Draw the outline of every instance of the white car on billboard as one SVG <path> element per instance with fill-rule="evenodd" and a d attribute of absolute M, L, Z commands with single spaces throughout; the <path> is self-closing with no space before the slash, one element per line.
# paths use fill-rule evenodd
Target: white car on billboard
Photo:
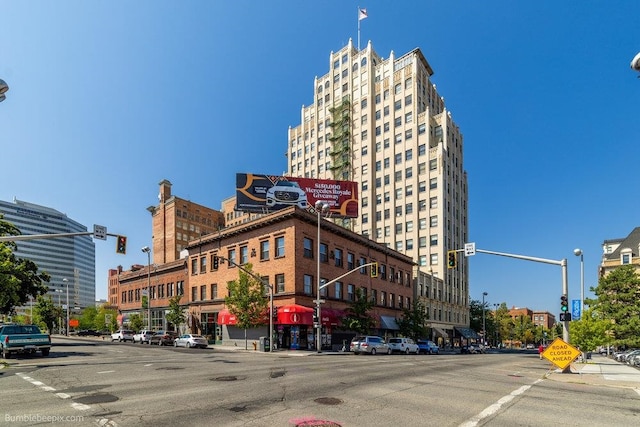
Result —
<path fill-rule="evenodd" d="M 295 205 L 302 209 L 306 209 L 308 203 L 306 194 L 300 187 L 297 182 L 281 180 L 283 181 L 278 181 L 270 188 L 266 191 L 266 207 L 272 207 L 285 205 Z"/>

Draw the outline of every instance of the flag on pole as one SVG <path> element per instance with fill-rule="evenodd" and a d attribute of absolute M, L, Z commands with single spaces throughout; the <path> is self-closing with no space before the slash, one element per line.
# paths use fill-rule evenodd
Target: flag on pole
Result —
<path fill-rule="evenodd" d="M 368 17 L 366 9 L 359 8 L 359 15 L 358 19 L 359 21 L 364 19 Z"/>

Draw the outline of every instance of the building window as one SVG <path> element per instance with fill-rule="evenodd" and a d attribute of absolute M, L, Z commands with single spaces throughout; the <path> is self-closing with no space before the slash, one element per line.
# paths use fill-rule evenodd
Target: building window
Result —
<path fill-rule="evenodd" d="M 437 179 L 435 176 L 434 178 L 430 178 L 429 183 L 429 188 L 432 189 L 437 189 Z"/>
<path fill-rule="evenodd" d="M 191 298 L 192 301 L 197 301 L 198 289 L 196 286 L 193 286 L 191 289 L 192 293 Z"/>
<path fill-rule="evenodd" d="M 342 290 L 343 284 L 340 282 L 335 282 L 335 287 L 334 285 L 335 293 L 335 298 L 340 300 L 340 299 L 344 298 L 342 296 Z"/>
<path fill-rule="evenodd" d="M 260 261 L 264 261 L 269 259 L 269 241 L 265 240 L 260 242 Z"/>
<path fill-rule="evenodd" d="M 348 301 L 355 301 L 355 285 L 351 284 L 348 284 L 347 287 L 347 297 Z"/>
<path fill-rule="evenodd" d="M 211 299 L 217 299 L 218 297 L 218 285 L 216 284 L 211 284 Z"/>
<path fill-rule="evenodd" d="M 236 250 L 234 249 L 230 249 L 228 252 L 228 258 L 230 262 L 229 265 L 229 267 L 233 267 L 233 264 L 237 264 L 236 254 Z"/>
<path fill-rule="evenodd" d="M 305 274 L 303 278 L 303 284 L 304 288 L 303 290 L 304 294 L 308 295 L 312 295 L 313 293 L 313 276 Z"/>
<path fill-rule="evenodd" d="M 249 257 L 248 248 L 247 246 L 241 246 L 240 249 L 240 264 L 243 265 L 248 263 L 249 262 L 248 257 Z"/>
<path fill-rule="evenodd" d="M 387 300 L 387 295 L 385 291 L 381 291 L 380 294 L 380 300 L 379 305 L 382 306 L 386 306 Z"/>
<path fill-rule="evenodd" d="M 201 285 L 200 288 L 200 300 L 204 301 L 205 299 L 206 301 L 206 285 Z"/>
<path fill-rule="evenodd" d="M 343 265 L 343 251 L 340 249 L 335 249 L 334 252 L 335 266 L 338 267 L 342 267 Z"/>
<path fill-rule="evenodd" d="M 198 273 L 197 269 L 197 265 L 198 261 L 197 258 L 193 258 L 191 261 L 191 273 L 192 275 L 196 275 Z"/>
<path fill-rule="evenodd" d="M 438 236 L 437 234 L 434 234 L 430 235 L 430 245 L 433 246 L 437 246 L 438 244 Z"/>
<path fill-rule="evenodd" d="M 431 216 L 430 219 L 430 227 L 437 227 L 438 225 L 438 217 L 436 216 Z"/>
<path fill-rule="evenodd" d="M 367 263 L 367 261 L 365 257 L 360 257 L 359 260 L 359 264 L 357 265 L 361 265 L 361 266 Z M 367 268 L 365 267 L 363 267 L 359 269 L 360 273 L 361 274 L 367 274 Z"/>
<path fill-rule="evenodd" d="M 306 258 L 313 258 L 313 243 L 312 239 L 308 238 L 304 238 L 303 244 L 304 250 L 304 254 L 302 255 Z"/>
<path fill-rule="evenodd" d="M 326 244 L 321 243 L 320 246 L 320 261 L 323 262 L 328 262 L 328 245 Z"/>
<path fill-rule="evenodd" d="M 282 293 L 285 291 L 285 287 L 284 274 L 276 274 L 275 277 L 275 281 L 276 281 L 275 285 L 276 293 Z"/>
<path fill-rule="evenodd" d="M 355 255 L 352 253 L 348 253 L 347 256 L 347 269 L 350 270 L 351 270 L 355 268 Z"/>
<path fill-rule="evenodd" d="M 275 256 L 277 258 L 285 256 L 285 244 L 284 237 L 276 237 L 275 240 L 276 251 Z"/>

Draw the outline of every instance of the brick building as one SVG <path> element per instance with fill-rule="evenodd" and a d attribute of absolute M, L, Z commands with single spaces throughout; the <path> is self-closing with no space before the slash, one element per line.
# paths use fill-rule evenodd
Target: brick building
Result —
<path fill-rule="evenodd" d="M 357 288 L 376 303 L 373 312 L 377 321 L 375 333 L 382 335 L 395 333 L 398 329 L 394 319 L 400 316 L 403 308 L 411 306 L 414 295 L 411 258 L 387 247 L 326 220 L 321 219 L 320 242 L 320 254 L 317 254 L 317 216 L 293 206 L 248 222 L 239 224 L 190 242 L 187 247 L 189 279 L 186 292 L 191 318 L 197 323 L 191 326 L 203 333 L 220 335 L 223 340 L 243 339 L 245 332 L 237 330 L 223 300 L 227 294 L 227 282 L 239 279 L 239 269 L 226 262 L 214 270 L 212 259 L 216 256 L 231 260 L 240 265 L 252 264 L 252 271 L 273 286 L 277 339 L 281 346 L 287 348 L 314 348 L 313 309 L 317 291 L 317 263 L 320 256 L 320 278 L 330 281 L 365 263 L 378 261 L 379 277 L 371 277 L 369 268 L 365 267 L 322 289 L 320 297 L 326 301 L 322 306 L 323 348 L 341 347 L 343 338 L 354 335 L 338 330 L 339 317 L 355 297 Z M 258 336 L 268 334 L 266 327 L 252 332 Z"/>

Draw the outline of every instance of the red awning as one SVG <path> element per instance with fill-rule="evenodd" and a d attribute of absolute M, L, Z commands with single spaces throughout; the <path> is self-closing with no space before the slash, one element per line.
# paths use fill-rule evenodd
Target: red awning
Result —
<path fill-rule="evenodd" d="M 277 320 L 279 324 L 286 325 L 313 325 L 313 317 L 314 309 L 309 307 L 302 306 L 297 304 L 278 307 L 277 314 Z"/>
<path fill-rule="evenodd" d="M 341 324 L 342 320 L 347 314 L 342 310 L 329 308 L 321 308 L 321 323 L 326 326 L 336 326 Z"/>
<path fill-rule="evenodd" d="M 237 321 L 237 320 L 236 316 L 232 314 L 226 309 L 222 309 L 218 314 L 218 321 L 217 323 L 221 325 L 236 325 Z"/>

